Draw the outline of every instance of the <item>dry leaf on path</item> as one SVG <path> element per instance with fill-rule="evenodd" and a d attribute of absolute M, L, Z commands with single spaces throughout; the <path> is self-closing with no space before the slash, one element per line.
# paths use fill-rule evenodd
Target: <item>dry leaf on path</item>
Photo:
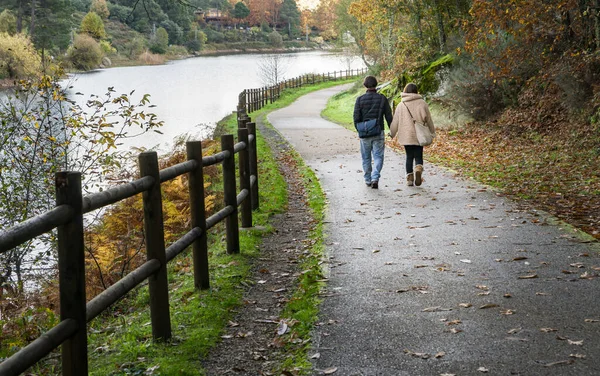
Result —
<path fill-rule="evenodd" d="M 584 346 L 583 345 L 584 340 L 583 342 L 583 340 L 575 341 L 569 339 L 567 340 L 570 345 Z"/>
<path fill-rule="evenodd" d="M 419 353 L 411 351 L 412 350 L 405 349 L 404 352 L 406 354 L 415 357 L 423 359 L 427 359 L 431 357 L 431 355 L 427 353 Z"/>
<path fill-rule="evenodd" d="M 483 373 L 485 373 L 489 372 L 489 369 L 488 369 L 484 367 L 480 367 L 476 370 Z"/>
<path fill-rule="evenodd" d="M 586 355 L 582 354 L 570 354 L 569 356 L 573 358 L 580 359 L 585 359 L 586 357 Z"/>
<path fill-rule="evenodd" d="M 443 357 L 447 354 L 446 353 L 442 351 L 437 353 L 434 356 L 434 358 L 438 359 Z"/>
<path fill-rule="evenodd" d="M 468 308 L 472 307 L 472 304 L 470 303 L 460 303 L 459 306 L 463 308 Z"/>
<path fill-rule="evenodd" d="M 336 367 L 330 367 L 322 371 L 324 375 L 329 375 L 334 373 L 337 372 L 338 368 Z"/>
<path fill-rule="evenodd" d="M 479 307 L 479 309 L 485 309 L 499 307 L 499 305 L 497 304 L 491 303 L 487 303 L 489 304 L 485 304 Z"/>
<path fill-rule="evenodd" d="M 506 333 L 510 334 L 514 334 L 519 332 L 523 329 L 521 328 L 515 328 L 511 329 Z"/>
<path fill-rule="evenodd" d="M 596 319 L 585 319 L 584 322 L 589 323 L 595 323 L 600 322 L 600 320 Z"/>
<path fill-rule="evenodd" d="M 435 312 L 446 311 L 450 311 L 453 309 L 449 308 L 443 308 L 440 306 L 436 306 L 434 307 L 429 307 L 422 310 L 422 312 Z"/>
<path fill-rule="evenodd" d="M 559 329 L 551 328 L 540 328 L 540 331 L 545 333 L 552 332 L 557 332 L 558 330 Z"/>
<path fill-rule="evenodd" d="M 531 279 L 538 278 L 537 274 L 529 274 L 531 275 L 519 276 L 518 279 Z"/>
<path fill-rule="evenodd" d="M 543 366 L 545 367 L 551 367 L 553 366 L 566 364 L 570 364 L 574 363 L 574 360 L 570 359 L 571 360 L 566 360 L 554 362 L 548 363 Z"/>

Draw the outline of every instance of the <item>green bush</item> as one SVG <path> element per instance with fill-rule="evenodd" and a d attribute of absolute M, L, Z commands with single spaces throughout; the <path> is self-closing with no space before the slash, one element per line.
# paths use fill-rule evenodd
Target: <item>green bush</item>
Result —
<path fill-rule="evenodd" d="M 169 39 L 168 33 L 165 28 L 159 27 L 156 31 L 155 35 L 151 38 L 150 43 L 150 51 L 156 54 L 162 54 L 166 53 L 167 47 L 168 47 Z"/>
<path fill-rule="evenodd" d="M 204 30 L 207 37 L 207 41 L 210 43 L 223 43 L 226 39 L 224 34 L 222 33 L 209 28 L 208 28 Z"/>
<path fill-rule="evenodd" d="M 166 53 L 169 55 L 174 56 L 188 56 L 188 50 L 183 46 L 175 45 L 171 45 L 166 49 Z"/>
<path fill-rule="evenodd" d="M 89 70 L 98 67 L 102 61 L 103 55 L 102 49 L 97 41 L 87 34 L 78 34 L 75 39 L 73 44 L 69 49 L 67 53 L 67 58 L 71 65 L 77 69 L 84 70 Z"/>
<path fill-rule="evenodd" d="M 11 35 L 5 32 L 0 32 L 0 79 L 16 79 L 32 77 L 38 74 L 41 68 L 41 60 L 28 36 L 21 34 Z"/>
<path fill-rule="evenodd" d="M 126 23 L 132 12 L 133 8 L 126 6 L 118 4 L 114 4 L 109 2 L 108 4 L 109 14 L 109 19 L 116 20 L 122 23 Z"/>
<path fill-rule="evenodd" d="M 136 36 L 129 42 L 125 45 L 125 49 L 124 53 L 131 59 L 135 59 L 143 53 L 147 48 L 147 42 L 144 38 L 140 36 Z"/>
<path fill-rule="evenodd" d="M 274 31 L 269 34 L 269 41 L 273 47 L 275 47 L 279 48 L 283 47 L 283 39 L 281 35 L 276 31 Z"/>
<path fill-rule="evenodd" d="M 16 18 L 14 14 L 10 10 L 4 9 L 0 14 L 0 33 L 7 33 L 10 35 L 16 34 Z"/>

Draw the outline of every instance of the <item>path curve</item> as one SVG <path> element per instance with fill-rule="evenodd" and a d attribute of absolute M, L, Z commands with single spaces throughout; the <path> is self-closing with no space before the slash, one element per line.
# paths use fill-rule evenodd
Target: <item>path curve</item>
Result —
<path fill-rule="evenodd" d="M 271 113 L 267 118 L 317 174 L 328 201 L 326 217 L 328 282 L 313 343 L 315 375 L 338 368 L 334 375 L 424 376 L 431 375 L 600 375 L 600 259 L 598 250 L 567 229 L 555 225 L 545 214 L 520 211 L 515 204 L 474 181 L 458 178 L 451 172 L 426 162 L 423 187 L 404 186 L 404 157 L 387 148 L 379 190 L 370 189 L 363 184 L 358 139 L 355 133 L 322 119 L 319 115 L 328 98 L 345 86 L 318 91 L 301 98 L 288 107 Z"/>

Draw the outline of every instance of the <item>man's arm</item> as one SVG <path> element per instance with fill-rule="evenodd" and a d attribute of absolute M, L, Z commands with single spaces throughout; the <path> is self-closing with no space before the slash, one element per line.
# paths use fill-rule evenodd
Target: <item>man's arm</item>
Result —
<path fill-rule="evenodd" d="M 360 106 L 360 98 L 359 96 L 356 100 L 354 108 L 353 117 L 354 124 L 355 128 L 357 123 L 362 121 L 362 116 Z"/>
<path fill-rule="evenodd" d="M 391 128 L 391 124 L 393 119 L 393 116 L 391 108 L 388 100 L 385 97 L 384 111 L 384 115 L 389 128 Z"/>

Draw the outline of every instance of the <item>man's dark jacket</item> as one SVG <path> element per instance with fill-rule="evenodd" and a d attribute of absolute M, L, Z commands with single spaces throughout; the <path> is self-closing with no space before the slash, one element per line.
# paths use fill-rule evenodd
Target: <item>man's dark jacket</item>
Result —
<path fill-rule="evenodd" d="M 378 93 L 373 89 L 369 89 L 366 93 L 357 98 L 354 109 L 353 117 L 355 128 L 357 123 L 367 120 L 376 119 L 380 109 L 382 110 L 377 122 L 383 132 L 384 130 L 384 116 L 388 126 L 391 124 L 393 116 L 389 103 L 386 97 Z M 383 108 L 381 108 L 382 103 L 381 102 L 383 98 Z"/>

